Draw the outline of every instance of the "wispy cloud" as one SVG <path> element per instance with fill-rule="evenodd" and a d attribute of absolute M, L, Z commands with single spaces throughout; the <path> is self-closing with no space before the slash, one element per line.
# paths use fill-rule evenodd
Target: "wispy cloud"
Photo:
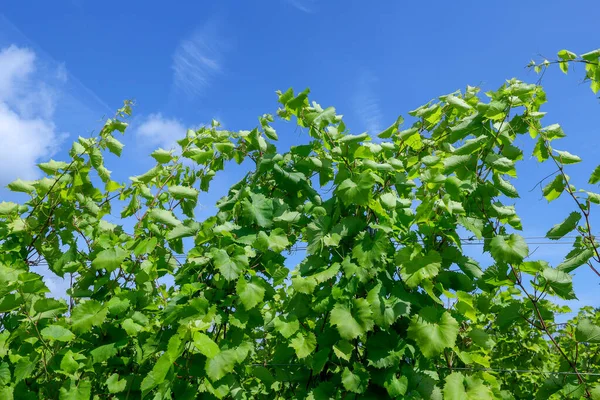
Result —
<path fill-rule="evenodd" d="M 7 48 L 13 45 L 27 49 L 35 56 L 35 77 L 47 87 L 51 87 L 56 99 L 57 113 L 64 111 L 69 115 L 69 120 L 74 121 L 81 128 L 81 121 L 92 121 L 104 115 L 111 115 L 115 108 L 109 106 L 92 90 L 70 73 L 64 62 L 57 61 L 23 33 L 20 29 L 0 13 L 0 49 Z"/>
<path fill-rule="evenodd" d="M 172 62 L 173 76 L 173 83 L 176 89 L 180 90 L 190 96 L 196 96 L 202 94 L 211 83 L 216 76 L 222 73 L 222 65 L 223 55 L 228 46 L 226 42 L 220 34 L 220 26 L 217 22 L 212 21 L 196 31 L 191 35 L 180 42 L 177 47 L 174 53 Z"/>
<path fill-rule="evenodd" d="M 0 50 L 0 115 L 0 135 L 2 142 L 0 149 L 0 185 L 4 185 L 16 178 L 31 179 L 38 177 L 40 173 L 36 167 L 36 163 L 42 158 L 47 158 L 56 152 L 58 146 L 64 137 L 57 129 L 52 119 L 56 104 L 56 94 L 52 89 L 36 76 L 36 55 L 32 50 L 12 45 Z"/>
<path fill-rule="evenodd" d="M 315 12 L 316 6 L 316 2 L 313 0 L 285 0 L 286 2 L 294 7 L 299 10 L 306 13 L 311 13 Z"/>
<path fill-rule="evenodd" d="M 353 107 L 363 126 L 368 131 L 373 134 L 379 133 L 381 129 L 381 124 L 383 119 L 383 115 L 380 106 L 379 98 L 375 93 L 374 88 L 378 82 L 378 78 L 368 71 L 363 71 L 358 78 L 355 93 L 353 97 Z"/>
<path fill-rule="evenodd" d="M 137 137 L 141 140 L 144 145 L 154 147 L 158 146 L 167 149 L 173 149 L 177 146 L 176 141 L 185 137 L 187 129 L 179 120 L 172 118 L 167 118 L 158 113 L 148 115 L 139 126 L 135 130 Z"/>

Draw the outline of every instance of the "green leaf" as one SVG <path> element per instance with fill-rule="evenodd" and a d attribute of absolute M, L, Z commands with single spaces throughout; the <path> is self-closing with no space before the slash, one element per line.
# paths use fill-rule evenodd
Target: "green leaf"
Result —
<path fill-rule="evenodd" d="M 315 278 L 311 277 L 305 277 L 307 278 L 299 277 L 293 277 L 291 280 L 293 289 L 300 293 L 308 294 L 312 294 L 315 288 L 318 283 Z"/>
<path fill-rule="evenodd" d="M 562 72 L 566 74 L 567 74 L 568 70 L 568 63 L 563 61 L 561 61 L 560 63 L 559 61 L 559 66 Z"/>
<path fill-rule="evenodd" d="M 309 332 L 305 335 L 300 332 L 290 341 L 290 345 L 295 351 L 298 358 L 301 359 L 306 357 L 313 353 L 316 348 L 317 342 L 315 335 L 311 332 Z"/>
<path fill-rule="evenodd" d="M 269 139 L 274 140 L 278 140 L 278 137 L 276 132 L 275 129 L 270 126 L 265 124 L 265 125 L 262 126 L 265 134 Z"/>
<path fill-rule="evenodd" d="M 103 168 L 104 159 L 102 154 L 99 148 L 97 147 L 93 147 L 89 149 L 89 152 L 90 162 L 95 169 L 98 170 L 102 168 Z"/>
<path fill-rule="evenodd" d="M 165 164 L 169 162 L 173 159 L 172 152 L 159 148 L 150 154 L 157 162 L 161 164 Z"/>
<path fill-rule="evenodd" d="M 94 326 L 99 326 L 105 321 L 108 311 L 109 310 L 96 300 L 88 300 L 82 303 L 81 303 L 74 308 L 71 315 L 72 329 L 77 333 L 84 333 L 89 331 Z"/>
<path fill-rule="evenodd" d="M 181 224 L 181 221 L 178 220 L 171 211 L 160 209 L 152 209 L 148 212 L 148 216 L 151 220 L 159 222 L 171 227 L 174 227 Z"/>
<path fill-rule="evenodd" d="M 369 374 L 361 365 L 355 364 L 352 371 L 347 367 L 343 369 L 342 376 L 342 384 L 346 390 L 355 393 L 364 393 L 367 389 L 369 382 Z"/>
<path fill-rule="evenodd" d="M 51 325 L 41 329 L 40 333 L 43 338 L 47 340 L 52 340 L 66 342 L 73 340 L 75 336 L 70 330 L 63 327 L 59 325 Z"/>
<path fill-rule="evenodd" d="M 596 183 L 600 182 L 600 165 L 598 165 L 594 170 L 591 175 L 589 179 L 588 183 L 593 184 L 598 184 Z"/>
<path fill-rule="evenodd" d="M 463 145 L 454 150 L 453 155 L 469 155 L 474 153 L 480 150 L 482 146 L 483 146 L 490 140 L 487 136 L 483 135 L 473 139 L 466 140 Z"/>
<path fill-rule="evenodd" d="M 154 364 L 152 369 L 144 378 L 141 383 L 140 388 L 143 393 L 147 393 L 155 387 L 159 385 L 164 382 L 167 375 L 172 366 L 174 361 L 169 353 L 165 351 Z"/>
<path fill-rule="evenodd" d="M 392 398 L 399 398 L 405 395 L 407 391 L 408 387 L 408 380 L 407 376 L 401 376 L 398 378 L 394 373 L 389 379 L 385 381 L 384 386 L 387 391 L 388 395 Z"/>
<path fill-rule="evenodd" d="M 304 90 L 295 97 L 288 99 L 288 92 L 285 93 L 284 96 L 280 97 L 280 101 L 288 100 L 284 103 L 287 109 L 288 109 L 297 115 L 297 114 L 303 106 L 308 106 L 308 95 L 310 92 L 309 88 Z M 293 91 L 291 95 L 293 97 Z"/>
<path fill-rule="evenodd" d="M 495 345 L 495 341 L 483 330 L 478 328 L 473 328 L 468 335 L 473 341 L 476 345 L 484 349 L 488 350 L 492 349 Z"/>
<path fill-rule="evenodd" d="M 369 336 L 367 343 L 367 365 L 380 369 L 390 369 L 400 364 L 405 354 L 407 347 L 406 343 L 396 333 L 390 332 L 388 329 L 388 332 L 380 331 Z"/>
<path fill-rule="evenodd" d="M 0 398 L 8 400 L 14 400 L 14 387 L 10 386 L 0 386 Z"/>
<path fill-rule="evenodd" d="M 216 249 L 212 248 L 211 255 L 214 261 L 215 266 L 221 273 L 225 279 L 229 281 L 237 279 L 242 271 L 243 271 L 243 267 L 247 266 L 247 261 L 245 265 L 240 257 L 231 257 L 225 250 L 221 249 Z"/>
<path fill-rule="evenodd" d="M 406 250 L 397 253 L 396 257 L 396 261 L 402 265 L 400 272 L 402 279 L 409 287 L 414 288 L 418 286 L 422 282 L 437 276 L 440 269 L 442 260 L 440 254 L 433 250 L 429 251 L 426 255 L 418 255 L 412 258 L 410 254 L 411 249 L 406 247 Z"/>
<path fill-rule="evenodd" d="M 545 186 L 542 190 L 543 195 L 547 200 L 549 202 L 556 199 L 561 195 L 565 188 L 565 185 L 563 177 L 560 173 L 549 184 Z"/>
<path fill-rule="evenodd" d="M 119 393 L 125 390 L 125 389 L 127 385 L 127 381 L 124 379 L 120 380 L 118 373 L 114 373 L 107 379 L 106 383 L 109 393 Z"/>
<path fill-rule="evenodd" d="M 434 357 L 443 351 L 444 348 L 454 347 L 458 333 L 459 327 L 458 322 L 446 311 L 438 312 L 438 309 L 429 306 L 422 309 L 419 314 L 412 317 L 408 329 L 408 337 L 416 342 L 423 354 L 428 358 Z"/>
<path fill-rule="evenodd" d="M 492 400 L 493 398 L 490 389 L 485 386 L 482 381 L 471 376 L 465 376 L 459 372 L 454 372 L 449 375 L 446 378 L 443 392 L 445 400 Z"/>
<path fill-rule="evenodd" d="M 397 201 L 397 196 L 392 193 L 386 193 L 382 195 L 379 197 L 381 204 L 387 209 L 393 209 L 396 207 Z"/>
<path fill-rule="evenodd" d="M 586 263 L 589 259 L 593 257 L 595 253 L 592 249 L 584 248 L 586 249 L 581 249 L 575 253 L 572 257 L 565 259 L 562 263 L 557 266 L 557 269 L 561 270 L 568 273 L 574 270 L 578 267 Z"/>
<path fill-rule="evenodd" d="M 345 361 L 350 361 L 354 348 L 350 342 L 344 340 L 340 340 L 334 345 L 333 350 L 335 355 L 340 359 L 347 360 Z"/>
<path fill-rule="evenodd" d="M 240 276 L 236 285 L 236 292 L 239 297 L 241 302 L 246 310 L 249 310 L 255 307 L 264 300 L 265 290 L 261 285 L 257 284 L 254 280 L 248 282 L 244 276 Z"/>
<path fill-rule="evenodd" d="M 21 180 L 22 179 L 18 179 L 6 185 L 8 189 L 14 192 L 22 192 L 31 194 L 35 189 L 35 188 L 30 182 Z"/>
<path fill-rule="evenodd" d="M 186 224 L 181 224 L 176 226 L 167 233 L 166 239 L 170 241 L 171 240 L 179 239 L 181 238 L 195 236 L 199 230 L 199 225 L 194 222 L 188 226 L 186 221 Z"/>
<path fill-rule="evenodd" d="M 370 304 L 373 312 L 373 316 L 375 323 L 379 326 L 386 328 L 390 327 L 400 316 L 409 316 L 410 312 L 410 302 L 402 300 L 392 295 L 387 297 L 382 289 L 382 285 L 380 283 L 368 293 L 367 300 Z"/>
<path fill-rule="evenodd" d="M 573 164 L 581 162 L 581 158 L 566 151 L 553 150 L 558 154 L 558 160 L 563 164 Z"/>
<path fill-rule="evenodd" d="M 352 302 L 352 308 L 339 303 L 335 305 L 330 314 L 330 321 L 331 325 L 336 326 L 340 335 L 343 339 L 350 340 L 363 335 L 372 329 L 374 325 L 372 314 L 369 304 L 365 299 L 354 299 Z"/>
<path fill-rule="evenodd" d="M 540 163 L 546 161 L 549 157 L 548 149 L 547 149 L 544 138 L 540 136 L 537 141 L 532 154 L 535 156 Z"/>
<path fill-rule="evenodd" d="M 447 158 L 443 160 L 444 170 L 444 174 L 449 174 L 462 167 L 466 167 L 470 163 L 472 159 L 471 155 L 452 155 Z"/>
<path fill-rule="evenodd" d="M 446 102 L 459 109 L 465 111 L 471 110 L 473 108 L 466 101 L 459 97 L 457 97 L 453 95 L 450 95 L 446 97 Z"/>
<path fill-rule="evenodd" d="M 375 183 L 375 180 L 369 172 L 363 172 L 356 178 L 349 178 L 343 181 L 336 189 L 336 193 L 345 205 L 353 204 L 362 205 L 367 205 L 370 198 L 372 189 Z"/>
<path fill-rule="evenodd" d="M 106 270 L 107 272 L 111 272 L 119 268 L 124 261 L 128 256 L 128 252 L 121 248 L 118 247 L 114 248 L 103 250 L 96 255 L 91 264 L 94 269 L 99 270 Z"/>
<path fill-rule="evenodd" d="M 183 154 L 184 157 L 191 159 L 198 164 L 203 165 L 214 157 L 214 150 L 201 150 L 197 148 L 192 148 L 186 150 Z"/>
<path fill-rule="evenodd" d="M 542 275 L 546 281 L 548 285 L 553 291 L 557 295 L 561 298 L 567 300 L 577 299 L 577 298 L 573 290 L 572 277 L 567 273 L 561 270 L 548 267 L 542 271 Z"/>
<path fill-rule="evenodd" d="M 78 370 L 80 366 L 75 357 L 79 356 L 70 350 L 68 350 L 63 357 L 61 361 L 60 366 L 61 370 L 67 373 L 68 374 L 73 374 Z"/>
<path fill-rule="evenodd" d="M 216 343 L 205 334 L 200 332 L 195 332 L 193 335 L 193 342 L 198 351 L 209 359 L 215 357 L 220 351 L 220 349 Z"/>
<path fill-rule="evenodd" d="M 581 58 L 587 61 L 593 62 L 597 62 L 600 56 L 600 49 L 598 49 L 582 54 L 581 53 Z"/>
<path fill-rule="evenodd" d="M 514 170 L 514 161 L 506 157 L 502 157 L 495 154 L 490 154 L 486 157 L 485 162 L 493 169 L 501 173 L 509 173 Z"/>
<path fill-rule="evenodd" d="M 260 227 L 267 228 L 271 226 L 273 221 L 273 202 L 261 194 L 256 194 L 252 193 L 250 197 L 243 200 L 242 207 L 246 216 Z"/>
<path fill-rule="evenodd" d="M 282 320 L 281 317 L 276 317 L 273 322 L 274 326 L 274 330 L 282 335 L 286 339 L 290 338 L 293 334 L 297 332 L 300 326 L 298 319 L 294 316 L 290 316 L 287 321 Z"/>
<path fill-rule="evenodd" d="M 4 362 L 0 364 L 0 386 L 7 386 L 10 384 L 11 380 L 11 374 L 8 363 Z"/>
<path fill-rule="evenodd" d="M 555 225 L 547 232 L 546 237 L 553 240 L 558 240 L 567 234 L 575 230 L 582 216 L 579 212 L 572 212 L 564 221 L 559 224 Z"/>
<path fill-rule="evenodd" d="M 529 249 L 526 242 L 520 235 L 514 234 L 508 235 L 496 235 L 490 242 L 490 252 L 496 261 L 515 264 L 521 263 L 529 254 Z"/>
<path fill-rule="evenodd" d="M 565 49 L 562 50 L 558 52 L 558 57 L 564 60 L 573 60 L 577 58 L 577 55 L 574 53 Z"/>
<path fill-rule="evenodd" d="M 69 163 L 52 160 L 48 161 L 50 162 L 42 163 L 38 164 L 38 166 L 41 170 L 47 174 L 51 175 L 55 174 L 60 170 L 64 170 L 69 167 Z"/>
<path fill-rule="evenodd" d="M 522 304 L 514 302 L 506 306 L 501 308 L 499 312 L 497 313 L 496 322 L 499 328 L 504 329 L 510 326 L 516 320 L 520 319 L 522 310 Z"/>
<path fill-rule="evenodd" d="M 370 140 L 369 136 L 366 132 L 358 135 L 344 135 L 340 140 L 339 138 L 339 143 L 346 144 L 346 145 L 354 143 L 358 143 L 358 142 L 366 140 Z"/>
<path fill-rule="evenodd" d="M 126 318 L 121 324 L 121 326 L 129 336 L 133 336 L 131 337 L 137 336 L 138 333 L 143 330 L 143 326 L 134 322 L 132 318 Z"/>
<path fill-rule="evenodd" d="M 362 268 L 368 269 L 372 268 L 385 260 L 386 256 L 391 245 L 389 237 L 381 230 L 376 233 L 374 237 L 363 232 L 356 236 L 355 241 L 355 245 L 352 250 L 352 256 L 358 261 Z"/>
<path fill-rule="evenodd" d="M 518 198 L 519 196 L 517 189 L 508 181 L 503 179 L 503 178 L 496 174 L 493 174 L 493 180 L 496 188 L 502 193 L 508 197 L 513 198 Z"/>
<path fill-rule="evenodd" d="M 93 359 L 94 363 L 102 363 L 108 360 L 112 357 L 116 355 L 118 350 L 115 343 L 111 343 L 97 347 L 90 352 Z"/>
<path fill-rule="evenodd" d="M 60 388 L 59 393 L 59 400 L 86 400 L 90 399 L 92 386 L 90 381 L 81 379 L 77 380 L 71 379 Z M 70 381 L 69 385 L 66 384 Z"/>
<path fill-rule="evenodd" d="M 399 123 L 400 122 L 402 122 L 399 120 L 381 132 L 377 135 L 378 137 L 383 139 L 392 137 L 393 134 L 397 132 Z"/>
<path fill-rule="evenodd" d="M 18 204 L 11 202 L 6 202 L 2 201 L 4 202 L 0 202 L 0 216 L 6 216 L 15 213 L 18 209 Z"/>
<path fill-rule="evenodd" d="M 123 144 L 112 136 L 108 136 L 104 138 L 108 149 L 114 154 L 118 156 L 121 156 L 122 150 L 124 146 Z"/>
<path fill-rule="evenodd" d="M 216 381 L 222 378 L 226 375 L 234 370 L 238 357 L 236 350 L 232 349 L 222 351 L 214 356 L 213 358 L 209 358 L 206 363 L 205 369 L 208 376 L 212 381 Z"/>
<path fill-rule="evenodd" d="M 135 256 L 138 257 L 141 255 L 151 253 L 156 247 L 158 243 L 158 239 L 156 237 L 152 237 L 150 238 L 144 239 L 140 241 L 139 242 L 135 247 L 133 250 Z"/>
<path fill-rule="evenodd" d="M 175 185 L 173 186 L 169 186 L 168 191 L 174 198 L 179 200 L 184 199 L 197 200 L 199 192 L 195 188 L 183 186 Z"/>
<path fill-rule="evenodd" d="M 290 243 L 288 239 L 288 234 L 281 228 L 277 228 L 273 230 L 269 233 L 268 245 L 271 250 L 278 253 L 290 246 Z"/>
<path fill-rule="evenodd" d="M 20 359 L 16 364 L 14 370 L 14 381 L 17 383 L 24 379 L 25 379 L 31 376 L 36 367 L 37 358 L 33 359 L 30 355 L 30 357 L 24 357 Z"/>
<path fill-rule="evenodd" d="M 545 138 L 549 140 L 552 140 L 566 137 L 566 136 L 562 128 L 559 124 L 553 124 L 543 128 Z"/>
<path fill-rule="evenodd" d="M 578 342 L 595 343 L 600 343 L 600 326 L 596 325 L 589 319 L 581 319 L 578 323 L 575 333 L 575 337 Z"/>

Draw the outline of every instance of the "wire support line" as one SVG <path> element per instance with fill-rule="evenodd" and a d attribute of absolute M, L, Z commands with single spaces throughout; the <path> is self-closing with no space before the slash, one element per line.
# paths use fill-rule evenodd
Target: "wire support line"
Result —
<path fill-rule="evenodd" d="M 536 374 L 545 375 L 577 375 L 577 373 L 572 371 L 543 371 L 539 370 L 517 369 L 484 368 L 453 367 L 452 368 L 444 367 L 439 367 L 436 369 L 446 370 L 450 370 L 478 372 L 489 372 L 509 374 L 518 373 Z M 304 367 L 309 368 L 309 366 L 305 364 L 295 363 L 254 363 L 249 366 L 276 367 Z M 592 376 L 600 376 L 600 372 L 579 372 L 579 375 Z"/>
<path fill-rule="evenodd" d="M 471 371 L 480 372 L 487 372 L 510 373 L 525 373 L 536 374 L 559 375 L 573 375 L 600 376 L 600 372 L 581 372 L 577 373 L 572 371 L 541 371 L 537 370 L 517 369 L 506 369 L 484 368 L 478 368 L 456 367 L 449 368 L 447 367 L 440 367 L 440 369 L 451 370 Z"/>

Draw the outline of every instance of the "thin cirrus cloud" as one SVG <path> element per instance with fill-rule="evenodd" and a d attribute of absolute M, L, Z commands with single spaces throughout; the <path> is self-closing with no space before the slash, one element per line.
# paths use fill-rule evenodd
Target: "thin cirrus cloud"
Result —
<path fill-rule="evenodd" d="M 367 131 L 372 134 L 378 133 L 381 129 L 383 114 L 380 107 L 380 101 L 374 90 L 377 84 L 378 80 L 370 71 L 363 71 L 358 78 L 355 92 L 352 98 L 353 108 L 360 122 Z"/>
<path fill-rule="evenodd" d="M 223 73 L 222 65 L 224 55 L 229 46 L 227 42 L 220 33 L 220 24 L 215 21 L 211 21 L 195 31 L 189 36 L 180 41 L 174 52 L 172 61 L 173 79 L 174 88 L 190 97 L 195 97 L 203 94 L 217 76 Z"/>
<path fill-rule="evenodd" d="M 316 5 L 314 0 L 286 0 L 284 1 L 300 11 L 304 12 L 309 14 L 315 12 Z"/>

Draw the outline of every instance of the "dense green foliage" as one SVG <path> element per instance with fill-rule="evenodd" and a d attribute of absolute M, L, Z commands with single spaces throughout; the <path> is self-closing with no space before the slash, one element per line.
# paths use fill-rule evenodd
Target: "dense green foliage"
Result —
<path fill-rule="evenodd" d="M 215 125 L 188 132 L 174 151 L 153 151 L 156 166 L 126 183 L 114 182 L 103 161 L 108 152 L 120 157 L 123 147 L 114 134 L 126 130 L 125 118 L 132 113 L 128 102 L 94 138 L 81 138 L 73 144 L 68 161 L 52 161 L 38 165 L 47 176 L 34 182 L 17 180 L 7 187 L 30 196 L 23 204 L 0 202 L 0 399 L 177 398 L 396 398 L 425 399 L 600 398 L 600 376 L 582 374 L 596 369 L 600 361 L 600 313 L 588 307 L 567 324 L 557 324 L 554 317 L 567 309 L 553 304 L 546 296 L 573 300 L 572 272 L 600 260 L 588 220 L 592 205 L 600 203 L 600 194 L 577 190 L 565 172 L 580 158 L 553 146 L 565 136 L 560 126 L 542 124 L 545 95 L 540 86 L 511 80 L 497 90 L 481 95 L 476 87 L 449 94 L 409 112 L 413 123 L 404 129 L 401 117 L 375 140 L 366 134 L 351 135 L 336 110 L 308 102 L 308 91 L 279 93 L 278 119 L 295 121 L 311 138 L 304 144 L 279 153 L 273 115 L 262 115 L 256 129 L 231 133 Z M 574 212 L 550 217 L 557 224 L 546 235 L 555 240 L 575 231 L 578 237 L 571 252 L 558 267 L 535 258 L 521 234 L 521 221 L 510 201 L 520 195 L 512 184 L 524 152 L 514 143 L 521 136 L 535 141 L 534 157 L 541 163 L 553 164 L 557 172 L 542 190 L 548 202 L 565 195 L 573 198 Z M 251 171 L 218 202 L 218 214 L 200 222 L 194 217 L 200 194 L 207 192 L 216 173 L 246 160 L 253 164 Z M 68 300 L 47 298 L 48 288 L 35 268 L 44 262 L 55 275 L 71 279 Z M 484 240 L 483 250 L 494 259 L 486 269 L 463 253 L 464 235 Z M 288 253 L 306 248 L 306 257 L 292 272 L 283 265 Z M 585 60 L 597 71 L 598 52 L 579 57 L 565 53 L 567 62 Z M 123 223 L 117 226 L 106 218 L 119 210 Z M 589 182 L 600 182 L 600 169 L 593 172 Z M 164 284 L 166 275 L 174 278 L 174 286 Z"/>

